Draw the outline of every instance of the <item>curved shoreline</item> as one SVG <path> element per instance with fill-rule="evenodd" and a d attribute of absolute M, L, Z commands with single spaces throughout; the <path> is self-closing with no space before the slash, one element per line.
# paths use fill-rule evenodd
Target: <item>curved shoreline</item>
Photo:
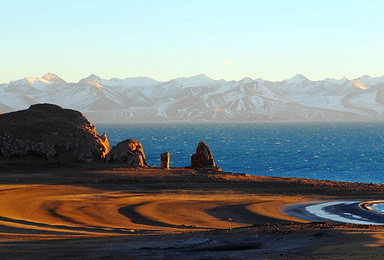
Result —
<path fill-rule="evenodd" d="M 380 201 L 354 200 L 328 200 L 326 201 L 315 201 L 296 204 L 287 205 L 283 210 L 284 213 L 295 217 L 310 221 L 319 222 L 350 223 L 353 224 L 378 225 L 384 225 L 384 215 L 368 207 Z"/>
<path fill-rule="evenodd" d="M 365 210 L 367 210 L 371 212 L 379 215 L 384 217 L 384 213 L 380 213 L 380 212 L 373 209 L 373 205 L 379 204 L 380 203 L 384 203 L 384 200 L 376 200 L 374 201 L 365 201 L 361 203 L 360 204 L 359 206 Z"/>

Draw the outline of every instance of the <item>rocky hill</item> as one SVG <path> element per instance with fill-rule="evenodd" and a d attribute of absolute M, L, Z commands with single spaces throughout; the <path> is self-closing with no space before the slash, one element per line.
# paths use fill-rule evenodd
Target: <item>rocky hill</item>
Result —
<path fill-rule="evenodd" d="M 80 112 L 68 109 L 64 109 L 58 106 L 49 104 L 33 105 L 28 109 L 0 115 L 0 161 L 9 158 L 13 159 L 18 158 L 40 157 L 53 161 L 67 162 L 78 161 L 92 162 L 104 158 L 109 151 L 109 144 L 106 135 L 99 136 L 95 128 Z"/>

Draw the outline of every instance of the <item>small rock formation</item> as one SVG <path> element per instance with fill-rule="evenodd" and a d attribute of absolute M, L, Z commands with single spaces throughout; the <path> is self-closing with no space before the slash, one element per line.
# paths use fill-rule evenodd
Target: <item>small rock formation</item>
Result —
<path fill-rule="evenodd" d="M 209 147 L 204 143 L 206 142 L 200 142 L 197 147 L 196 152 L 196 153 L 191 156 L 191 168 L 202 168 L 209 169 L 222 170 L 218 167 L 217 167 L 215 163 L 211 152 Z"/>
<path fill-rule="evenodd" d="M 104 143 L 105 147 L 105 151 L 103 159 L 104 157 L 105 159 L 105 156 L 108 152 L 109 154 L 110 148 L 110 147 L 108 139 L 106 133 L 102 134 L 100 137 L 101 139 Z"/>
<path fill-rule="evenodd" d="M 95 128 L 80 112 L 50 104 L 37 104 L 29 107 L 28 109 L 4 114 L 0 114 L 0 157 L 15 158 L 22 158 L 30 156 L 36 156 L 64 162 L 79 161 L 91 162 L 105 157 L 109 150 L 109 144 L 106 135 L 99 136 Z"/>
<path fill-rule="evenodd" d="M 146 167 L 147 165 L 145 159 L 145 155 L 141 143 L 133 139 L 127 139 L 113 146 L 110 152 L 106 157 L 107 161 L 111 162 L 115 162 L 127 164 L 128 166 L 135 167 Z"/>
<path fill-rule="evenodd" d="M 161 156 L 161 168 L 169 169 L 170 157 L 170 153 L 168 152 L 164 153 L 162 153 Z"/>

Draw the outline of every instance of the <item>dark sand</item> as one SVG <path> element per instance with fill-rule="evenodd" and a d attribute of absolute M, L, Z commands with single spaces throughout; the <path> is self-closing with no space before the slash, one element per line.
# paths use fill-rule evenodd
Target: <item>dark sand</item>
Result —
<path fill-rule="evenodd" d="M 277 178 L 239 175 L 227 173 L 209 173 L 180 168 L 171 170 L 110 168 L 103 165 L 92 166 L 56 167 L 51 166 L 46 168 L 26 167 L 0 167 L 0 259 L 26 258 L 33 259 L 51 258 L 176 259 L 277 259 L 285 258 L 306 259 L 382 259 L 384 240 L 384 228 L 380 226 L 330 223 L 314 223 L 297 215 L 289 215 L 283 210 L 288 205 L 313 201 L 351 200 L 376 200 L 384 198 L 384 185 L 333 182 L 288 178 Z"/>

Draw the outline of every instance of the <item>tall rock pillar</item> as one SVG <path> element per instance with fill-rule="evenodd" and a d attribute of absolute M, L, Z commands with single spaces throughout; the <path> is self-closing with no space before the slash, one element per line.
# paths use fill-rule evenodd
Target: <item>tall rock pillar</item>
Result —
<path fill-rule="evenodd" d="M 161 168 L 169 169 L 170 159 L 170 153 L 168 152 L 164 153 L 162 153 L 161 156 Z"/>

